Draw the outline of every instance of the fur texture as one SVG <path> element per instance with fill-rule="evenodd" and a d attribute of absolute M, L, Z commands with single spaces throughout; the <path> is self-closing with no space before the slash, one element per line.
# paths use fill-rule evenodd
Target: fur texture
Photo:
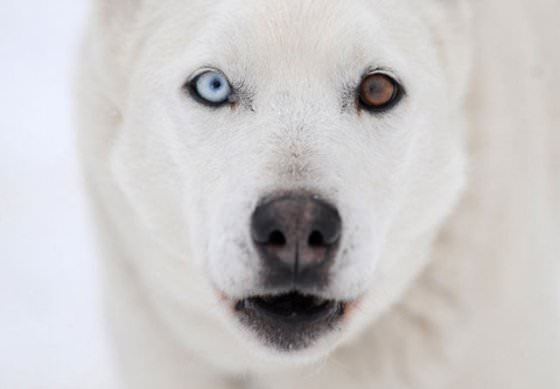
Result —
<path fill-rule="evenodd" d="M 121 360 L 124 380 L 130 388 L 438 388 L 558 388 L 559 318 L 554 289 L 558 268 L 559 204 L 558 101 L 560 58 L 548 37 L 555 32 L 550 14 L 560 7 L 544 0 L 522 1 L 399 0 L 317 1 L 96 0 L 80 67 L 79 88 L 80 145 L 103 246 L 108 313 Z M 258 259 L 248 239 L 250 212 L 264 195 L 291 188 L 317 192 L 337 205 L 347 229 L 334 269 L 330 297 L 359 301 L 339 329 L 303 352 L 283 353 L 269 349 L 234 319 L 226 300 L 258 294 Z M 366 70 L 386 68 L 406 87 L 406 96 L 396 108 L 381 116 L 357 110 L 352 92 Z M 245 93 L 234 108 L 207 109 L 183 93 L 182 85 L 198 68 L 217 67 Z"/>

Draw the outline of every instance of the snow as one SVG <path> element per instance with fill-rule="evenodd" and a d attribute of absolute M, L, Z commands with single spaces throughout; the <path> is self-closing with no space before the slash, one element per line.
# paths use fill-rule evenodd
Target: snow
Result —
<path fill-rule="evenodd" d="M 31 389 L 115 388 L 115 382 L 108 343 L 101 316 L 97 264 L 92 242 L 92 234 L 75 154 L 72 112 L 71 84 L 76 53 L 87 12 L 88 3 L 84 0 L 59 0 L 55 2 L 3 0 L 0 9 L 0 388 Z"/>

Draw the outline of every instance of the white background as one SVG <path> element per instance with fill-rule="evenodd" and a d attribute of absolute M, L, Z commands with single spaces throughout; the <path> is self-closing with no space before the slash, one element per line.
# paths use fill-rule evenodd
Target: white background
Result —
<path fill-rule="evenodd" d="M 114 388 L 108 348 L 100 318 L 96 263 L 91 236 L 75 153 L 71 90 L 76 53 L 87 12 L 87 0 L 0 0 L 0 389 L 48 388 L 53 389 Z"/>

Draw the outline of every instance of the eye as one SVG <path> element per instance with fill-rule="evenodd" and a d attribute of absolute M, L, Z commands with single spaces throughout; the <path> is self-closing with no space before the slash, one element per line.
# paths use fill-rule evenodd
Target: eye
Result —
<path fill-rule="evenodd" d="M 402 95 L 402 89 L 397 81 L 385 73 L 378 72 L 367 75 L 362 81 L 358 90 L 359 98 L 359 102 L 362 107 L 373 112 L 379 112 L 388 110 L 398 103 Z"/>
<path fill-rule="evenodd" d="M 216 107 L 227 103 L 230 99 L 233 93 L 231 85 L 225 76 L 221 72 L 214 70 L 207 70 L 197 76 L 190 82 L 188 86 L 191 93 L 198 101 L 204 104 Z"/>

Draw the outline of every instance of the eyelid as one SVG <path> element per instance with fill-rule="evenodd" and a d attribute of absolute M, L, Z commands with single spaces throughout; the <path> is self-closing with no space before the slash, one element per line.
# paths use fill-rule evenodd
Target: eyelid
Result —
<path fill-rule="evenodd" d="M 399 76 L 397 75 L 395 71 L 391 70 L 390 68 L 382 67 L 376 67 L 374 68 L 368 68 L 363 72 L 361 77 L 360 82 L 362 81 L 369 76 L 376 74 L 386 75 L 396 81 L 401 87 L 404 91 L 404 87 L 402 87 L 403 83 Z"/>
<path fill-rule="evenodd" d="M 200 76 L 205 73 L 209 72 L 213 72 L 218 73 L 224 76 L 229 83 L 229 80 L 223 71 L 222 71 L 215 67 L 211 66 L 205 66 L 200 68 L 199 68 L 192 73 L 187 79 L 187 83 L 190 83 L 197 79 Z"/>

